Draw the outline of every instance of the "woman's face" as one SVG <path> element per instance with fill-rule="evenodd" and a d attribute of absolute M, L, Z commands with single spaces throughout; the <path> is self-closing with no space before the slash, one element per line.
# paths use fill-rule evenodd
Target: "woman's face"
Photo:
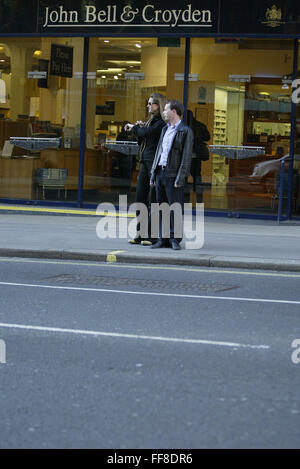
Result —
<path fill-rule="evenodd" d="M 151 96 L 148 100 L 147 106 L 149 114 L 153 114 L 157 112 L 159 109 L 159 105 L 155 103 L 153 103 L 153 99 Z"/>

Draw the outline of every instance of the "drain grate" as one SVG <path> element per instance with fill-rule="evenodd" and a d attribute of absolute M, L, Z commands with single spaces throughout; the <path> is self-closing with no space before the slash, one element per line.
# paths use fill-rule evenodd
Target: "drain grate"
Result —
<path fill-rule="evenodd" d="M 220 292 L 239 288 L 239 285 L 234 285 L 225 283 L 213 282 L 197 283 L 199 282 L 179 282 L 168 280 L 158 280 L 135 278 L 114 277 L 100 276 L 91 276 L 67 274 L 57 276 L 44 279 L 42 280 L 49 282 L 82 285 L 102 287 L 111 287 L 128 286 L 152 290 L 195 291 L 209 291 Z"/>

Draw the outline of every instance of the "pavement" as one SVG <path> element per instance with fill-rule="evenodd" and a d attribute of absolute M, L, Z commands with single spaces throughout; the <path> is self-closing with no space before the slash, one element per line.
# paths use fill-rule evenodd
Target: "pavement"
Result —
<path fill-rule="evenodd" d="M 41 208 L 26 206 L 14 206 L 1 204 L 0 209 L 0 257 L 12 257 L 111 262 L 179 265 L 272 270 L 277 271 L 300 272 L 300 221 L 287 221 L 279 223 L 274 220 L 254 220 L 238 218 L 214 217 L 208 216 L 204 217 L 204 242 L 202 248 L 175 251 L 170 248 L 154 249 L 139 245 L 129 245 L 127 238 L 111 237 L 114 231 L 113 220 L 118 230 L 120 221 L 119 217 L 111 217 L 107 228 L 109 236 L 105 239 L 98 238 L 96 230 L 99 222 L 105 219 L 90 210 L 63 208 Z M 188 238 L 193 232 L 187 232 Z"/>

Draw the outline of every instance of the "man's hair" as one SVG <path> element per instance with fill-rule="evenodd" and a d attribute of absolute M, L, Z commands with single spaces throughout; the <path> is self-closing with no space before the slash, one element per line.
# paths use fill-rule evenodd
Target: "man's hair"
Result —
<path fill-rule="evenodd" d="M 184 111 L 184 107 L 182 103 L 178 100 L 174 99 L 170 100 L 166 103 L 170 105 L 170 109 L 172 110 L 176 110 L 178 116 L 181 117 L 183 116 Z"/>

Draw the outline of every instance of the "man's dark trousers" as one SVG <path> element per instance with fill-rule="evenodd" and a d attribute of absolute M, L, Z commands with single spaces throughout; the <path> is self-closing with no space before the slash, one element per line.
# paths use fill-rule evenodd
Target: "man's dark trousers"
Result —
<path fill-rule="evenodd" d="M 183 216 L 184 196 L 184 186 L 176 188 L 174 186 L 176 178 L 174 177 L 165 177 L 165 171 L 159 166 L 155 182 L 156 186 L 156 199 L 159 204 L 166 202 L 170 206 L 174 203 L 179 203 L 181 207 L 181 213 Z M 165 239 L 166 242 L 170 239 L 174 239 L 174 235 L 175 231 L 182 233 L 182 230 L 183 217 L 181 217 L 181 226 L 175 230 L 174 221 L 174 214 L 171 210 L 170 217 L 170 237 Z M 163 239 L 162 224 L 163 220 L 160 212 L 159 221 L 159 235 L 160 239 Z M 180 238 L 175 238 L 180 244 L 182 238 L 182 234 Z"/>

